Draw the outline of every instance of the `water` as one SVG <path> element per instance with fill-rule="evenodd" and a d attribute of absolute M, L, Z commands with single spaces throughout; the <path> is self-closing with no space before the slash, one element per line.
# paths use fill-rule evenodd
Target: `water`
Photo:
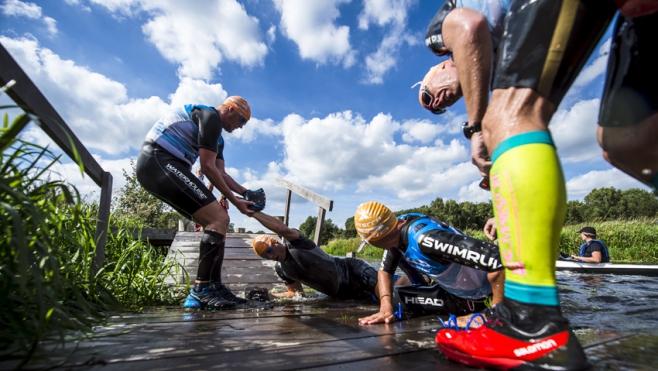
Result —
<path fill-rule="evenodd" d="M 574 328 L 588 328 L 610 330 L 621 332 L 642 333 L 654 335 L 658 335 L 658 277 L 582 274 L 570 272 L 557 272 L 557 277 L 562 309 Z"/>

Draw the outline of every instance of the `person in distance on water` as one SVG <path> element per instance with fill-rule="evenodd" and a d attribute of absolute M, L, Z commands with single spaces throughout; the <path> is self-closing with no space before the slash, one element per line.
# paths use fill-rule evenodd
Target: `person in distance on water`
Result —
<path fill-rule="evenodd" d="M 582 228 L 579 232 L 582 238 L 585 242 L 581 245 L 578 255 L 572 255 L 573 260 L 588 263 L 606 263 L 610 262 L 610 256 L 606 245 L 600 240 L 596 238 L 596 229 L 588 226 Z"/>

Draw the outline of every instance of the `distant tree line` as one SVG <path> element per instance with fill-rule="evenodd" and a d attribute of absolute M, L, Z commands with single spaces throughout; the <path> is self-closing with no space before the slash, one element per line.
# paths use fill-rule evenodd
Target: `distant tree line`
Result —
<path fill-rule="evenodd" d="M 571 225 L 592 222 L 600 222 L 617 220 L 658 219 L 658 200 L 654 194 L 646 190 L 635 188 L 622 191 L 611 187 L 594 189 L 585 197 L 583 202 L 576 200 L 567 202 L 565 225 Z M 493 216 L 491 202 L 481 203 L 463 202 L 459 203 L 453 200 L 445 200 L 439 197 L 427 205 L 395 212 L 397 216 L 409 213 L 417 213 L 439 217 L 460 230 L 482 230 L 487 220 Z M 356 237 L 356 231 L 354 225 L 354 217 L 349 217 L 345 223 L 345 229 L 338 228 L 329 218 L 325 223 L 321 237 L 320 245 L 326 245 L 331 239 L 347 239 Z M 312 239 L 314 235 L 317 218 L 310 216 L 300 225 L 299 230 L 307 236 Z"/>

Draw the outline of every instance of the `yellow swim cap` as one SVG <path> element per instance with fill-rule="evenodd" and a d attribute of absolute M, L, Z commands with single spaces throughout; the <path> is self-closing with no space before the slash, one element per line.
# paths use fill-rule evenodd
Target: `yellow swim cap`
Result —
<path fill-rule="evenodd" d="M 248 122 L 251 116 L 251 112 L 250 107 L 246 100 L 239 96 L 230 96 L 221 104 L 226 105 L 232 108 L 242 115 Z"/>
<path fill-rule="evenodd" d="M 257 255 L 262 257 L 263 253 L 265 252 L 267 248 L 277 241 L 276 239 L 268 235 L 258 235 L 252 242 L 252 246 L 254 251 Z"/>
<path fill-rule="evenodd" d="M 360 237 L 369 242 L 379 241 L 394 230 L 397 223 L 397 219 L 390 209 L 378 202 L 371 201 L 359 205 L 355 213 L 354 222 L 356 230 Z"/>

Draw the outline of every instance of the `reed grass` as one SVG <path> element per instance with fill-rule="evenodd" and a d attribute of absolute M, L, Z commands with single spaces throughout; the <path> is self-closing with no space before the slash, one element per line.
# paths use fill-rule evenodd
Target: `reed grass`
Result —
<path fill-rule="evenodd" d="M 173 304 L 182 300 L 184 294 L 176 291 L 163 282 L 167 273 L 182 269 L 175 261 L 166 261 L 163 253 L 127 233 L 124 226 L 131 222 L 123 215 L 111 218 L 111 222 L 120 228 L 117 234 L 108 236 L 103 266 L 93 270 L 96 253 L 95 237 L 97 206 L 82 200 L 76 188 L 51 177 L 52 166 L 59 161 L 48 149 L 20 140 L 17 135 L 34 118 L 21 113 L 10 123 L 5 113 L 0 135 L 0 297 L 0 359 L 16 361 L 16 368 L 22 368 L 45 342 L 54 342 L 63 346 L 68 340 L 86 336 L 97 325 L 101 325 L 109 314 L 118 311 L 135 310 L 152 305 Z"/>

